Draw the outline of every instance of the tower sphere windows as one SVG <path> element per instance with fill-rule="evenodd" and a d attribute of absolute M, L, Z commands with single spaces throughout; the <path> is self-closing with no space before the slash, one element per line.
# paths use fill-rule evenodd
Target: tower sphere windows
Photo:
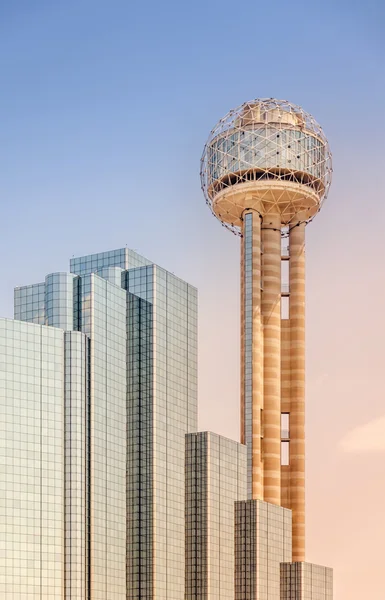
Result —
<path fill-rule="evenodd" d="M 331 181 L 332 169 L 331 154 L 327 140 L 320 126 L 315 119 L 301 108 L 286 101 L 271 99 L 257 99 L 243 104 L 223 117 L 213 129 L 205 146 L 201 161 L 201 182 L 206 201 L 215 216 L 227 227 L 235 233 L 241 234 L 243 213 L 248 208 L 252 208 L 264 216 L 268 214 L 280 214 L 282 226 L 311 221 L 320 209 L 327 196 Z"/>

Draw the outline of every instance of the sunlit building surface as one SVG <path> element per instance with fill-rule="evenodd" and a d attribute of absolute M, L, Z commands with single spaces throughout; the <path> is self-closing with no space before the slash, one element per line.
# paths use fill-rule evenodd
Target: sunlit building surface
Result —
<path fill-rule="evenodd" d="M 292 516 L 290 510 L 258 500 L 238 501 L 235 506 L 235 600 L 261 600 L 280 599 L 280 563 L 291 561 L 292 555 Z"/>
<path fill-rule="evenodd" d="M 65 516 L 63 511 L 65 492 L 65 397 L 65 363 L 66 334 L 61 330 L 9 320 L 0 319 L 0 564 L 0 597 L 5 600 L 24 599 L 29 600 L 61 598 L 64 582 Z M 84 335 L 75 332 L 76 341 L 84 342 Z"/>
<path fill-rule="evenodd" d="M 246 499 L 246 448 L 241 444 L 210 432 L 201 432 L 186 435 L 186 589 L 185 600 L 234 599 L 234 502 Z"/>
<path fill-rule="evenodd" d="M 333 569 L 309 563 L 283 563 L 281 566 L 281 598 L 284 600 L 333 600 Z"/>
<path fill-rule="evenodd" d="M 183 599 L 185 579 L 185 547 L 184 543 L 185 497 L 184 475 L 185 469 L 185 434 L 197 430 L 197 290 L 157 266 L 151 265 L 129 270 L 124 275 L 124 285 L 130 292 L 127 296 L 128 367 L 127 392 L 128 421 L 127 428 L 127 565 L 127 597 L 133 599 L 140 598 Z"/>
<path fill-rule="evenodd" d="M 197 428 L 197 294 L 196 289 L 127 249 L 71 260 L 71 272 L 47 275 L 45 283 L 15 289 L 15 321 L 1 321 L 0 387 L 3 469 L 0 509 L 5 531 L 0 569 L 0 596 L 6 598 L 98 600 L 132 598 L 183 598 L 185 581 L 185 434 Z"/>

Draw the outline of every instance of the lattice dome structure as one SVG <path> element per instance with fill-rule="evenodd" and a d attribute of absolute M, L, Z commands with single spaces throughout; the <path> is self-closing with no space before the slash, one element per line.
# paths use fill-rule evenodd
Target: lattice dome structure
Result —
<path fill-rule="evenodd" d="M 298 106 L 283 100 L 269 99 L 254 99 L 232 110 L 220 120 L 211 132 L 201 159 L 201 182 L 206 201 L 215 216 L 228 228 L 239 235 L 242 231 L 243 212 L 247 209 L 254 209 L 263 217 L 271 213 L 280 214 L 283 227 L 311 221 L 320 209 L 327 196 L 332 177 L 332 160 L 328 142 L 321 127 L 312 116 Z"/>

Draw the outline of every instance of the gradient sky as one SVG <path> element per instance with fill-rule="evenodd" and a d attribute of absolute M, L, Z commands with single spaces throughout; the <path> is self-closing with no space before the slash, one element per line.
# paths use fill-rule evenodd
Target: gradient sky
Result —
<path fill-rule="evenodd" d="M 307 231 L 307 560 L 335 567 L 335 600 L 384 600 L 385 478 L 385 394 L 384 390 L 385 294 L 384 186 L 380 180 L 385 174 L 385 9 L 382 1 L 257 1 L 131 2 L 127 0 L 22 0 L 0 3 L 0 140 L 1 266 L 0 315 L 12 316 L 12 287 L 42 280 L 47 272 L 67 269 L 69 257 L 129 246 L 200 288 L 199 393 L 200 427 L 239 439 L 239 239 L 221 227 L 206 208 L 199 183 L 199 158 L 211 127 L 231 108 L 256 97 L 278 97 L 301 105 L 319 120 L 329 138 L 334 156 L 334 179 L 328 202 Z"/>

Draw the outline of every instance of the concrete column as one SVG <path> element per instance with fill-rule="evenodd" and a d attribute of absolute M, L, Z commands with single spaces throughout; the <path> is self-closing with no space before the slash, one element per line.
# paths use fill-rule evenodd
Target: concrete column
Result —
<path fill-rule="evenodd" d="M 281 438 L 280 431 L 281 409 L 281 224 L 279 215 L 268 215 L 263 219 L 262 228 L 262 244 L 263 248 L 262 261 L 263 287 L 261 306 L 262 310 L 264 345 L 264 375 L 263 442 L 264 485 L 264 501 L 279 505 L 281 504 L 281 473 L 280 456 Z"/>
<path fill-rule="evenodd" d="M 261 220 L 259 214 L 254 211 L 247 211 L 244 215 L 243 237 L 241 247 L 241 441 L 247 445 L 248 469 L 248 498 L 263 499 L 263 470 L 261 454 L 261 410 L 263 406 L 263 342 L 261 316 Z"/>
<path fill-rule="evenodd" d="M 281 413 L 290 413 L 291 374 L 290 357 L 290 347 L 291 343 L 290 339 L 291 335 L 290 328 L 290 319 L 286 319 L 281 321 Z M 281 468 L 281 505 L 286 508 L 290 508 L 290 465 L 283 465 Z"/>
<path fill-rule="evenodd" d="M 304 561 L 305 556 L 305 223 L 291 228 L 289 239 L 290 243 L 290 356 L 291 378 L 290 405 L 290 502 L 293 515 L 293 562 Z"/>

